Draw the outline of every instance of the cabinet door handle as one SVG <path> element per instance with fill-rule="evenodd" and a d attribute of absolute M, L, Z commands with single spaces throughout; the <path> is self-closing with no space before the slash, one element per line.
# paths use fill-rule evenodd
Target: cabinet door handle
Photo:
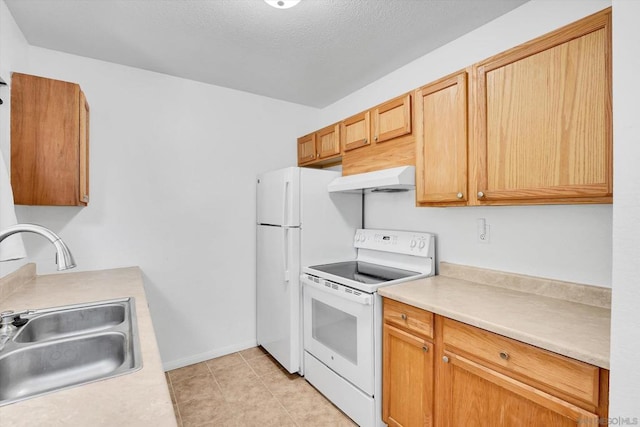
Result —
<path fill-rule="evenodd" d="M 510 357 L 508 353 L 504 351 L 503 351 L 499 353 L 501 359 L 505 360 L 505 361 L 509 359 L 509 357 Z"/>
<path fill-rule="evenodd" d="M 478 199 L 479 198 L 483 198 L 484 197 L 484 193 L 481 191 L 480 190 L 477 194 Z"/>
<path fill-rule="evenodd" d="M 463 194 L 462 192 L 458 192 L 456 196 L 458 199 L 462 199 L 463 198 Z"/>
<path fill-rule="evenodd" d="M 402 313 L 400 317 L 401 317 L 402 320 L 407 320 L 407 315 L 403 313 Z"/>
<path fill-rule="evenodd" d="M 423 351 L 424 352 L 428 352 L 429 349 L 427 345 L 425 345 L 422 347 Z"/>
<path fill-rule="evenodd" d="M 378 137 L 376 134 L 374 137 L 374 141 L 378 141 Z"/>
<path fill-rule="evenodd" d="M 367 144 L 368 143 L 368 139 L 366 137 L 364 140 L 364 144 Z"/>
<path fill-rule="evenodd" d="M 447 356 L 443 356 L 442 359 L 444 363 L 449 363 L 449 358 Z"/>

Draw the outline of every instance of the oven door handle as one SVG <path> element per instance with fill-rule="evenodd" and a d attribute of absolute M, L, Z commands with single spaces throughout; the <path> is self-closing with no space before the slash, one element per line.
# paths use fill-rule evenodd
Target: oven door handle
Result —
<path fill-rule="evenodd" d="M 338 289 L 325 285 L 325 283 L 332 283 L 320 278 L 321 283 L 317 283 L 311 279 L 306 275 L 302 275 L 301 278 L 302 283 L 307 286 L 314 289 L 333 296 L 337 298 L 342 298 L 363 305 L 372 305 L 373 301 L 374 295 L 346 287 L 342 285 L 338 285 Z M 351 290 L 353 292 L 348 292 L 347 290 Z"/>

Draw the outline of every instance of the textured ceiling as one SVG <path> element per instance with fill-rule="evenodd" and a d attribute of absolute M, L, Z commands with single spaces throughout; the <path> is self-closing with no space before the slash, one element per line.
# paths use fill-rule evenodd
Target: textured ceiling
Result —
<path fill-rule="evenodd" d="M 304 0 L 293 9 L 281 10 L 270 7 L 262 0 L 4 0 L 29 43 L 33 45 L 168 74 L 316 107 L 323 107 L 337 100 L 438 47 L 523 4 L 527 0 Z"/>

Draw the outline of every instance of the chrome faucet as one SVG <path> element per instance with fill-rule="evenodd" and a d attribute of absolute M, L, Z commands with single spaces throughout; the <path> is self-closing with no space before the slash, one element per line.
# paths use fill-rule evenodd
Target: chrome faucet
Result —
<path fill-rule="evenodd" d="M 22 232 L 30 232 L 38 234 L 48 239 L 55 247 L 57 252 L 56 261 L 59 271 L 76 267 L 76 264 L 72 255 L 69 249 L 59 236 L 47 228 L 34 224 L 17 224 L 0 231 L 0 242 L 11 235 Z"/>

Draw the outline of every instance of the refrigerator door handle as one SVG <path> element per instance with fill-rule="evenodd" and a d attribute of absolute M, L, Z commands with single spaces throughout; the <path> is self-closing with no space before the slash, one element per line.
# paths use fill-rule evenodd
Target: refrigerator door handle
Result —
<path fill-rule="evenodd" d="M 288 193 L 288 188 L 290 184 L 290 180 L 286 178 L 285 179 L 283 185 L 282 209 L 282 226 L 285 226 L 290 225 L 286 222 L 287 220 L 287 213 L 288 197 L 289 191 Z"/>
<path fill-rule="evenodd" d="M 282 227 L 283 236 L 282 251 L 284 271 L 284 282 L 290 282 L 289 261 L 288 263 L 289 229 L 286 227 Z"/>

